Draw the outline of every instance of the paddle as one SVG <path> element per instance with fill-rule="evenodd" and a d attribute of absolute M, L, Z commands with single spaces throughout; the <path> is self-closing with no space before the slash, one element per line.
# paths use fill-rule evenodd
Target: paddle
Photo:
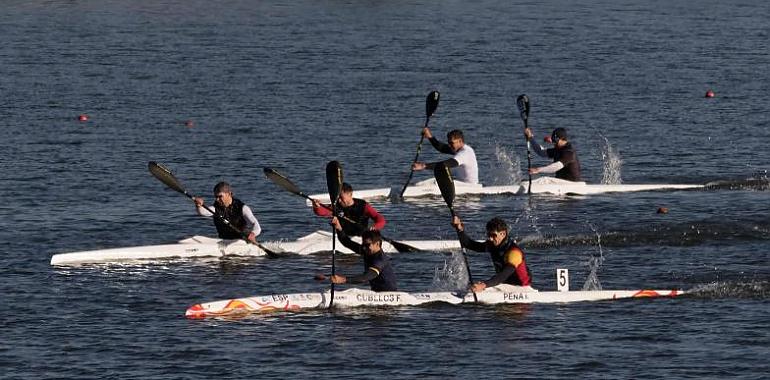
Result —
<path fill-rule="evenodd" d="M 338 161 L 330 161 L 326 167 L 326 178 L 328 191 L 332 206 L 332 211 L 333 215 L 336 215 L 336 205 L 341 191 L 343 179 L 343 174 L 341 166 Z M 332 227 L 332 268 L 331 275 L 335 276 L 336 246 L 336 228 Z M 333 307 L 335 287 L 333 281 L 331 285 L 329 308 Z"/>
<path fill-rule="evenodd" d="M 269 179 L 277 185 L 291 193 L 312 201 L 313 199 L 302 191 L 292 182 L 288 178 L 271 168 L 265 167 L 263 171 L 267 178 Z M 419 249 L 409 245 L 384 237 L 381 238 L 389 243 L 400 253 L 411 252 L 418 252 Z M 343 215 L 341 218 L 363 229 L 365 227 L 357 222 Z M 321 205 L 328 210 L 332 210 L 332 206 Z"/>
<path fill-rule="evenodd" d="M 435 112 L 438 106 L 440 96 L 439 92 L 434 90 L 429 93 L 426 98 L 426 119 L 424 127 L 428 127 L 428 125 L 430 118 Z M 413 176 L 414 171 L 413 167 L 412 167 L 407 180 L 399 194 L 399 198 L 403 198 L 403 195 Z M 417 161 L 421 152 L 421 147 L 424 140 L 424 136 L 425 135 L 421 134 L 421 138 L 417 146 L 416 154 L 412 166 L 413 166 Z"/>
<path fill-rule="evenodd" d="M 442 162 L 434 167 L 434 175 L 441 192 L 442 197 L 445 201 L 453 218 L 456 214 L 453 208 L 453 203 L 455 196 L 455 188 L 450 169 Z M 469 279 L 469 283 L 472 287 L 473 283 L 472 276 L 467 256 L 465 249 L 462 245 L 462 240 L 460 239 L 462 253 Z M 477 296 L 475 292 L 473 292 L 474 302 L 478 302 Z M 460 237 L 460 233 L 458 230 L 458 240 Z"/>
<path fill-rule="evenodd" d="M 151 174 L 170 188 L 186 196 L 192 200 L 194 200 L 196 196 L 191 195 L 184 187 L 181 183 L 172 173 L 169 169 L 158 163 L 151 160 L 148 164 L 148 168 Z M 231 222 L 207 206 L 203 205 L 204 208 L 234 231 L 240 234 L 242 238 L 248 243 L 254 244 L 265 252 L 269 256 L 275 257 L 280 255 L 276 252 L 267 248 L 258 242 L 254 243 L 248 240 L 248 234 L 231 224 Z"/>
<path fill-rule="evenodd" d="M 528 119 L 530 108 L 528 97 L 524 93 L 523 95 L 518 96 L 516 101 L 517 105 L 520 112 L 520 116 L 523 121 L 525 130 L 528 128 Z M 531 168 L 531 157 L 532 159 L 530 139 L 527 139 L 527 149 L 528 171 L 529 179 L 528 190 L 528 194 L 532 195 L 531 194 L 532 176 L 529 172 Z"/>

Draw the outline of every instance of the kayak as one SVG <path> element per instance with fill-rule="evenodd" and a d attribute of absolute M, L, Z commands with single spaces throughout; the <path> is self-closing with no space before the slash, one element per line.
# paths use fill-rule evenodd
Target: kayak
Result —
<path fill-rule="evenodd" d="M 263 256 L 267 254 L 258 247 L 241 240 L 229 240 L 200 236 L 195 236 L 181 240 L 175 244 L 155 245 L 64 253 L 53 255 L 51 259 L 51 265 L 75 265 L 82 264 L 177 258 L 213 257 L 232 256 Z M 326 231 L 317 231 L 293 241 L 262 242 L 269 249 L 281 252 L 304 255 L 322 252 L 328 252 L 332 250 L 332 244 L 331 233 Z M 458 240 L 416 240 L 414 241 L 399 241 L 420 250 L 435 252 L 459 250 L 460 246 Z M 384 252 L 389 253 L 399 252 L 389 243 L 383 240 L 382 247 Z M 352 254 L 352 252 L 337 241 L 336 248 L 338 252 Z"/>
<path fill-rule="evenodd" d="M 532 181 L 531 193 L 536 194 L 567 195 L 588 195 L 608 193 L 666 190 L 703 189 L 705 185 L 693 184 L 588 184 L 584 182 L 574 182 L 551 177 L 540 177 Z M 518 195 L 528 194 L 529 184 L 528 180 L 516 185 L 484 186 L 479 184 L 472 184 L 454 180 L 456 195 L 497 195 L 501 194 Z M 434 179 L 428 179 L 407 187 L 403 198 L 411 198 L 433 196 L 440 196 L 441 192 Z M 399 189 L 391 188 L 379 188 L 381 189 L 353 190 L 356 198 L 372 200 L 377 199 L 386 199 L 398 194 Z M 317 199 L 322 202 L 329 202 L 328 194 L 310 194 L 310 198 Z M 306 204 L 310 205 L 309 199 Z"/>
<path fill-rule="evenodd" d="M 329 307 L 331 297 L 330 290 L 320 292 L 308 293 L 277 294 L 225 300 L 196 304 L 186 310 L 185 316 L 191 319 L 214 318 L 235 318 L 249 315 L 281 311 L 295 312 L 309 310 L 325 309 Z M 502 284 L 485 290 L 476 294 L 479 303 L 489 305 L 505 304 L 564 303 L 596 301 L 607 301 L 631 298 L 658 297 L 674 297 L 685 293 L 680 290 L 608 290 L 586 291 L 539 291 L 529 286 L 525 287 Z M 415 306 L 433 303 L 458 304 L 475 303 L 473 293 L 461 294 L 453 292 L 378 292 L 357 288 L 351 288 L 343 291 L 335 291 L 333 304 L 335 308 Z"/>

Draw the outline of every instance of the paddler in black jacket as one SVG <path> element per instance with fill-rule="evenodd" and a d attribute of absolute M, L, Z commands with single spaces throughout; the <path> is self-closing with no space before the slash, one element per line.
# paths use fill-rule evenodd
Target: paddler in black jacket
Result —
<path fill-rule="evenodd" d="M 330 277 L 330 281 L 335 284 L 354 283 L 364 283 L 369 282 L 371 289 L 376 292 L 389 291 L 397 291 L 397 283 L 395 274 L 389 258 L 382 250 L 382 238 L 379 230 L 367 230 L 362 233 L 362 243 L 359 244 L 351 240 L 343 230 L 338 219 L 334 216 L 331 223 L 337 231 L 339 240 L 343 245 L 357 254 L 362 255 L 364 260 L 364 273 L 356 276 L 352 276 L 348 277 L 340 275 L 335 275 Z"/>
<path fill-rule="evenodd" d="M 545 149 L 538 143 L 532 142 L 533 150 L 540 156 L 554 159 L 553 163 L 547 166 L 530 168 L 529 174 L 550 173 L 556 173 L 555 177 L 561 179 L 571 181 L 581 181 L 581 174 L 580 165 L 576 151 L 568 140 L 567 132 L 565 128 L 557 128 L 551 133 L 550 142 L 554 144 L 554 148 Z M 525 138 L 529 141 L 533 140 L 533 133 L 529 127 L 524 130 Z"/>
<path fill-rule="evenodd" d="M 232 188 L 227 182 L 220 182 L 215 185 L 213 192 L 215 197 L 214 208 L 215 212 L 231 223 L 236 228 L 240 231 L 248 233 L 247 239 L 256 245 L 256 238 L 261 232 L 261 228 L 251 209 L 237 198 L 233 197 Z M 237 231 L 230 227 L 219 218 L 214 217 L 213 221 L 217 230 L 219 238 L 224 239 L 241 239 L 242 235 Z M 194 200 L 198 214 L 207 217 L 213 216 L 204 206 L 204 199 L 200 197 L 195 197 Z"/>
<path fill-rule="evenodd" d="M 353 189 L 351 185 L 343 182 L 336 210 L 337 216 L 341 218 L 342 227 L 347 235 L 352 236 L 359 236 L 368 229 L 381 231 L 385 226 L 387 220 L 373 207 L 365 200 L 353 197 Z M 324 205 L 319 201 L 313 198 L 312 203 L 314 213 L 319 216 L 329 217 L 333 216 L 331 205 Z M 374 223 L 369 227 L 370 220 Z"/>
<path fill-rule="evenodd" d="M 459 217 L 454 216 L 451 223 L 458 233 L 461 245 L 468 249 L 479 252 L 489 252 L 493 263 L 496 274 L 486 281 L 480 281 L 472 284 L 471 291 L 479 292 L 487 288 L 503 283 L 520 286 L 531 286 L 531 274 L 527 266 L 524 253 L 509 236 L 507 224 L 501 218 L 493 218 L 486 223 L 487 240 L 483 242 L 472 240 L 465 234 L 463 224 Z"/>

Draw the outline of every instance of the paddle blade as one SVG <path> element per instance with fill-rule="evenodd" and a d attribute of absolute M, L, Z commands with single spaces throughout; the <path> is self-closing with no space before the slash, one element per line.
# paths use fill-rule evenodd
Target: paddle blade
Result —
<path fill-rule="evenodd" d="M 516 101 L 518 109 L 519 109 L 521 119 L 525 121 L 528 120 L 529 113 L 530 109 L 529 101 L 528 97 L 524 94 L 523 94 L 519 96 L 518 96 Z"/>
<path fill-rule="evenodd" d="M 187 195 L 187 193 L 182 184 L 177 180 L 169 169 L 158 163 L 151 160 L 148 164 L 148 168 L 151 174 L 170 188 L 180 193 Z"/>
<path fill-rule="evenodd" d="M 453 180 L 450 169 L 443 163 L 439 163 L 434 168 L 434 175 L 442 196 L 451 211 L 455 195 L 455 188 Z"/>
<path fill-rule="evenodd" d="M 341 164 L 337 161 L 330 161 L 326 167 L 326 173 L 327 185 L 330 199 L 333 205 L 335 205 L 339 197 L 341 191 L 343 180 L 343 174 Z"/>
<path fill-rule="evenodd" d="M 439 92 L 434 90 L 430 92 L 427 96 L 426 101 L 426 116 L 429 118 L 434 114 L 438 106 L 440 96 Z"/>
<path fill-rule="evenodd" d="M 303 196 L 304 195 L 297 186 L 284 176 L 271 168 L 265 167 L 263 170 L 266 177 L 274 183 L 280 187 L 292 193 Z"/>

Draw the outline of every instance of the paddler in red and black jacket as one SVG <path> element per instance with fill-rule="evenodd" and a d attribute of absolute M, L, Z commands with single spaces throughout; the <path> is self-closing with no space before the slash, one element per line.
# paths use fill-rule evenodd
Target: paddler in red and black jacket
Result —
<path fill-rule="evenodd" d="M 478 292 L 501 283 L 520 286 L 531 286 L 531 274 L 526 264 L 524 253 L 509 236 L 507 224 L 501 218 L 493 218 L 486 223 L 487 239 L 483 242 L 472 240 L 465 234 L 463 224 L 459 217 L 454 216 L 452 222 L 453 227 L 457 230 L 460 241 L 463 247 L 478 252 L 489 252 L 495 269 L 496 274 L 488 280 L 474 283 L 471 287 L 471 291 Z"/>
<path fill-rule="evenodd" d="M 369 283 L 372 291 L 378 292 L 389 291 L 397 291 L 397 283 L 395 273 L 390 261 L 390 257 L 383 252 L 382 247 L 382 238 L 379 230 L 367 230 L 362 233 L 362 243 L 359 244 L 351 240 L 345 232 L 340 224 L 339 219 L 334 217 L 331 224 L 338 232 L 338 236 L 339 240 L 343 245 L 357 254 L 363 256 L 364 262 L 364 273 L 360 275 L 347 277 L 340 275 L 331 276 L 330 281 L 335 284 L 354 283 Z"/>
<path fill-rule="evenodd" d="M 344 232 L 350 236 L 360 236 L 366 230 L 382 230 L 386 223 L 385 218 L 365 200 L 353 198 L 353 189 L 351 185 L 343 182 L 336 210 Z M 313 210 L 316 215 L 326 217 L 332 217 L 331 205 L 323 205 L 320 201 L 313 199 Z M 369 219 L 373 220 L 373 225 L 369 226 Z"/>
<path fill-rule="evenodd" d="M 581 171 L 579 162 L 576 151 L 568 139 L 566 128 L 555 128 L 550 137 L 550 142 L 554 144 L 554 148 L 545 149 L 538 143 L 532 143 L 533 150 L 542 157 L 553 158 L 553 163 L 547 166 L 530 168 L 529 174 L 550 173 L 555 173 L 555 177 L 560 179 L 577 182 L 581 180 Z M 533 139 L 533 133 L 529 127 L 524 130 L 525 137 L 529 142 Z"/>

